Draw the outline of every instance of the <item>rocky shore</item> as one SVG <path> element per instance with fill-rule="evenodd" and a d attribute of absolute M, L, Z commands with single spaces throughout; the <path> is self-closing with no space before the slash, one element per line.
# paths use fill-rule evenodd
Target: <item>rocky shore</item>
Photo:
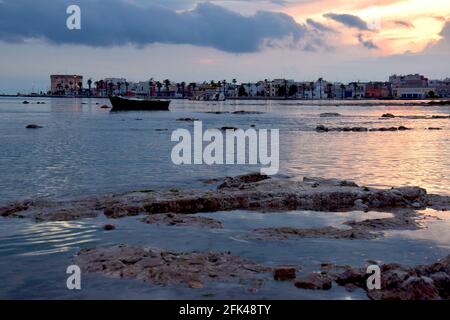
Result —
<path fill-rule="evenodd" d="M 348 180 L 313 178 L 305 178 L 301 181 L 289 178 L 272 178 L 257 173 L 242 176 L 212 179 L 204 181 L 207 188 L 195 190 L 144 190 L 64 201 L 41 201 L 27 200 L 8 204 L 0 208 L 0 215 L 9 218 L 27 218 L 36 221 L 65 221 L 104 216 L 112 221 L 129 216 L 138 216 L 143 223 L 176 227 L 189 227 L 219 229 L 223 227 L 221 221 L 198 214 L 222 211 L 245 210 L 257 211 L 261 213 L 300 210 L 335 212 L 354 211 L 358 212 L 377 211 L 389 212 L 392 217 L 343 222 L 342 226 L 329 226 L 305 229 L 291 227 L 265 228 L 254 229 L 243 236 L 244 240 L 261 241 L 283 241 L 289 239 L 318 238 L 356 240 L 370 240 L 383 237 L 383 230 L 414 230 L 422 228 L 423 215 L 417 211 L 427 208 L 444 211 L 450 209 L 450 197 L 428 194 L 425 189 L 418 187 L 402 187 L 387 189 L 365 187 Z M 410 267 L 391 264 L 381 265 L 383 290 L 370 291 L 366 289 L 365 281 L 368 276 L 364 268 L 323 264 L 321 270 L 310 274 L 298 273 L 302 266 L 265 266 L 227 252 L 174 252 L 161 249 L 120 245 L 110 247 L 100 247 L 81 250 L 74 259 L 84 272 L 95 272 L 110 277 L 135 279 L 158 285 L 182 285 L 196 290 L 217 283 L 230 283 L 246 287 L 249 292 L 257 290 L 268 281 L 291 281 L 295 287 L 305 290 L 330 290 L 334 285 L 345 286 L 348 290 L 365 289 L 370 299 L 448 299 L 450 294 L 450 256 L 429 266 Z M 103 228 L 109 232 L 118 232 L 112 222 Z"/>

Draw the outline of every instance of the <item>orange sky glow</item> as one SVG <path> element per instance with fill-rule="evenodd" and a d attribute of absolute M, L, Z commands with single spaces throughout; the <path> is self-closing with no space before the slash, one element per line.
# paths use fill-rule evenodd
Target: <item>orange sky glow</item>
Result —
<path fill-rule="evenodd" d="M 407 52 L 420 52 L 433 43 L 441 39 L 439 34 L 450 17 L 450 1 L 446 0 L 381 0 L 377 1 L 369 0 L 321 0 L 302 4 L 293 4 L 282 11 L 292 16 L 299 22 L 304 22 L 309 18 L 332 27 L 340 32 L 334 39 L 342 44 L 356 44 L 358 40 L 356 35 L 361 33 L 365 39 L 373 41 L 379 49 L 375 52 L 380 55 L 401 54 Z M 369 24 L 374 29 L 371 31 L 361 31 L 346 27 L 335 21 L 325 18 L 324 14 L 331 13 L 350 14 L 358 16 Z"/>

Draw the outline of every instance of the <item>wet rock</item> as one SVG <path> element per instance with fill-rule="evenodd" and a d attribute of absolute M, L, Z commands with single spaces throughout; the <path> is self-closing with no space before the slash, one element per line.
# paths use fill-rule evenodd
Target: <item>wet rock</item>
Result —
<path fill-rule="evenodd" d="M 210 218 L 200 216 L 196 216 L 181 214 L 153 214 L 148 216 L 143 219 L 143 222 L 149 224 L 154 224 L 172 226 L 181 226 L 198 227 L 207 228 L 218 229 L 222 228 L 222 224 L 220 221 Z"/>
<path fill-rule="evenodd" d="M 387 190 L 370 188 L 366 191 L 352 182 L 335 179 L 323 179 L 305 178 L 305 182 L 292 179 L 269 178 L 263 175 L 251 174 L 242 176 L 225 178 L 219 181 L 217 190 L 182 190 L 156 191 L 147 193 L 135 192 L 87 198 L 78 200 L 54 201 L 38 202 L 31 205 L 24 215 L 31 218 L 56 219 L 59 215 L 64 220 L 72 217 L 76 219 L 101 214 L 111 218 L 118 218 L 146 213 L 151 214 L 171 213 L 182 214 L 237 210 L 263 210 L 267 211 L 294 210 L 338 211 L 353 210 L 355 201 L 361 199 L 370 209 L 411 207 L 411 203 L 418 202 L 426 204 L 428 200 L 426 190 L 416 187 L 391 188 Z M 62 209 L 66 210 L 64 214 L 54 214 Z M 435 204 L 438 198 L 434 197 Z"/>
<path fill-rule="evenodd" d="M 227 177 L 223 179 L 223 184 L 222 182 L 219 186 L 218 184 L 218 189 L 226 189 L 239 188 L 243 185 L 251 184 L 270 179 L 270 177 L 266 175 L 258 173 L 251 173 L 249 174 L 243 175 L 235 177 Z"/>
<path fill-rule="evenodd" d="M 0 207 L 0 216 L 5 217 L 13 216 L 17 213 L 22 212 L 28 210 L 28 209 L 32 203 L 30 202 L 18 202 L 7 205 L 9 206 Z"/>
<path fill-rule="evenodd" d="M 404 126 L 399 126 L 398 129 L 400 131 L 404 131 L 411 130 L 411 129 Z"/>
<path fill-rule="evenodd" d="M 247 237 L 251 239 L 254 238 L 262 240 L 284 240 L 296 238 L 316 238 L 339 239 L 346 239 L 350 240 L 359 239 L 374 239 L 380 236 L 380 234 L 373 233 L 371 230 L 359 228 L 343 229 L 332 227 L 313 228 L 307 229 L 284 227 L 280 227 L 278 228 L 262 228 L 253 230 Z"/>
<path fill-rule="evenodd" d="M 395 118 L 395 115 L 394 115 L 390 113 L 385 113 L 387 114 L 384 114 L 380 117 L 385 118 Z"/>
<path fill-rule="evenodd" d="M 365 203 L 364 205 L 364 201 L 360 199 L 359 199 L 355 201 L 354 204 L 355 209 L 358 210 L 367 212 L 369 209 L 369 208 Z"/>
<path fill-rule="evenodd" d="M 30 124 L 26 126 L 26 129 L 38 129 L 43 128 L 43 127 L 36 124 Z"/>
<path fill-rule="evenodd" d="M 318 273 L 313 273 L 306 276 L 299 278 L 298 277 L 295 281 L 295 286 L 300 289 L 317 290 L 330 290 L 332 287 L 332 278 L 327 275 L 328 274 Z"/>
<path fill-rule="evenodd" d="M 449 119 L 450 117 L 450 115 L 433 115 L 432 118 L 435 119 Z"/>
<path fill-rule="evenodd" d="M 121 245 L 107 248 L 82 249 L 75 257 L 75 263 L 85 272 L 90 273 L 94 272 L 115 278 L 125 278 L 134 279 L 162 286 L 173 285 L 183 285 L 190 288 L 199 288 L 210 282 L 227 282 L 237 284 L 250 283 L 263 278 L 272 269 L 257 264 L 249 260 L 234 256 L 228 253 L 216 252 L 189 252 L 185 253 L 165 251 L 156 249 L 146 249 L 139 247 Z"/>
<path fill-rule="evenodd" d="M 296 278 L 296 274 L 297 268 L 293 267 L 279 267 L 274 270 L 274 279 L 278 281 L 283 281 L 292 280 Z"/>
<path fill-rule="evenodd" d="M 316 127 L 316 131 L 319 132 L 328 132 L 329 130 L 328 128 L 323 125 L 319 125 Z"/>
<path fill-rule="evenodd" d="M 428 130 L 442 130 L 442 128 L 436 127 L 429 127 Z"/>
<path fill-rule="evenodd" d="M 111 107 L 107 105 L 103 105 L 99 108 L 104 109 L 110 109 Z"/>
<path fill-rule="evenodd" d="M 320 117 L 324 118 L 329 117 L 339 117 L 342 115 L 338 113 L 322 113 L 321 112 Z"/>
<path fill-rule="evenodd" d="M 264 114 L 264 112 L 254 111 L 237 111 L 233 112 L 233 114 L 238 115 L 253 115 Z"/>
<path fill-rule="evenodd" d="M 29 104 L 31 102 L 25 101 L 23 101 L 22 104 Z"/>
<path fill-rule="evenodd" d="M 181 118 L 177 119 L 177 121 L 184 122 L 190 122 L 199 121 L 199 119 L 193 118 Z"/>
<path fill-rule="evenodd" d="M 375 300 L 439 300 L 440 296 L 438 291 L 434 285 L 433 280 L 427 277 L 417 277 L 413 276 L 408 278 L 404 281 L 397 287 L 396 286 L 386 290 L 372 290 L 368 291 L 368 297 Z"/>
<path fill-rule="evenodd" d="M 111 231 L 116 229 L 115 225 L 109 224 L 107 224 L 103 226 L 103 229 L 106 231 Z"/>
<path fill-rule="evenodd" d="M 239 130 L 238 128 L 229 126 L 224 126 L 219 129 L 222 131 L 232 130 L 234 131 Z"/>

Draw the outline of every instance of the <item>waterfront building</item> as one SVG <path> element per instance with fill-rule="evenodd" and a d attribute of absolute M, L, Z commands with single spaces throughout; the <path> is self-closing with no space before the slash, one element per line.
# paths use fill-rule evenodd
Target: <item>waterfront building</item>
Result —
<path fill-rule="evenodd" d="M 428 78 L 422 75 L 418 74 L 411 74 L 409 75 L 393 75 L 389 77 L 389 81 L 393 88 L 403 87 L 416 88 L 420 88 L 427 87 L 428 85 Z"/>
<path fill-rule="evenodd" d="M 434 88 L 428 87 L 420 87 L 416 88 L 408 87 L 397 87 L 393 88 L 393 94 L 394 98 L 399 99 L 421 99 L 432 98 L 436 97 L 436 91 Z"/>
<path fill-rule="evenodd" d="M 51 85 L 51 95 L 70 95 L 81 94 L 83 86 L 83 76 L 79 75 L 50 75 Z"/>

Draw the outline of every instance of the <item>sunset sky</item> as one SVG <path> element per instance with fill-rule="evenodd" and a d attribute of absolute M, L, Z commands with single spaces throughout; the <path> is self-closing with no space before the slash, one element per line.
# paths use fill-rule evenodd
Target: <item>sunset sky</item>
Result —
<path fill-rule="evenodd" d="M 433 78 L 450 78 L 450 0 L 226 0 L 208 1 L 186 0 L 0 0 L 0 93 L 14 93 L 18 91 L 48 90 L 50 73 L 81 73 L 85 78 L 126 77 L 131 81 L 168 78 L 174 81 L 194 81 L 230 79 L 235 78 L 244 81 L 283 77 L 299 80 L 311 80 L 321 77 L 331 81 L 384 80 L 392 73 L 423 73 Z M 67 18 L 66 9 L 69 4 L 80 5 L 82 30 L 68 31 L 65 22 Z"/>

